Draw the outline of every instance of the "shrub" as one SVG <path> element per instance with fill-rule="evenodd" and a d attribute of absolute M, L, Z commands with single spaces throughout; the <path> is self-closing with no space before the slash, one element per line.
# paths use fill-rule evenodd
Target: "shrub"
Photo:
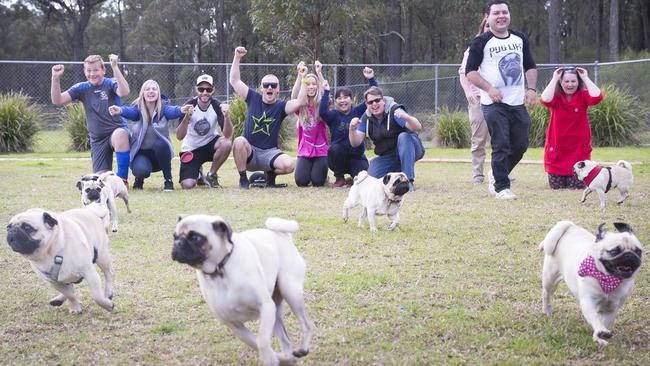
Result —
<path fill-rule="evenodd" d="M 42 113 L 41 109 L 38 105 L 31 102 L 29 97 L 21 92 L 11 92 L 7 94 L 0 94 L 0 152 L 24 152 L 31 151 L 35 143 L 35 136 L 40 129 L 39 123 Z"/>
<path fill-rule="evenodd" d="M 447 108 L 443 107 L 441 110 L 437 120 L 436 134 L 441 145 L 441 146 L 459 148 L 465 148 L 470 146 L 471 138 L 471 132 L 469 120 L 467 113 L 458 111 L 450 112 Z"/>
<path fill-rule="evenodd" d="M 626 89 L 621 90 L 612 85 L 607 85 L 600 88 L 604 94 L 604 98 L 602 102 L 595 106 L 589 107 L 588 114 L 591 125 L 592 137 L 592 144 L 595 146 L 623 146 L 637 143 L 639 134 L 643 131 L 644 125 L 644 119 L 648 111 L 646 106 L 644 105 Z"/>
<path fill-rule="evenodd" d="M 244 121 L 245 121 L 247 109 L 245 100 L 238 96 L 235 96 L 230 105 L 229 113 L 231 121 L 233 124 L 233 139 L 239 136 L 243 135 Z M 283 150 L 296 150 L 295 142 L 297 134 L 295 126 L 295 119 L 291 117 L 287 117 L 283 123 L 280 132 L 278 140 L 278 147 Z"/>
<path fill-rule="evenodd" d="M 63 119 L 63 123 L 70 138 L 71 142 L 70 149 L 76 151 L 86 151 L 90 149 L 90 140 L 86 123 L 86 118 L 83 105 L 80 103 L 71 103 L 66 106 L 66 110 Z"/>
<path fill-rule="evenodd" d="M 536 103 L 533 108 L 529 112 L 532 122 L 530 130 L 529 139 L 529 147 L 543 147 L 545 144 L 545 140 L 546 132 L 550 119 L 550 110 L 546 107 L 540 104 L 541 103 Z"/>

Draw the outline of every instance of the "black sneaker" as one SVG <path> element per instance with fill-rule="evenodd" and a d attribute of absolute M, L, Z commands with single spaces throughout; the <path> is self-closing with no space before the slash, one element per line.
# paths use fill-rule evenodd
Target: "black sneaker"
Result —
<path fill-rule="evenodd" d="M 221 188 L 220 183 L 219 185 L 218 177 L 217 175 L 210 172 L 209 172 L 205 178 L 205 181 L 209 187 L 214 188 Z"/>
<path fill-rule="evenodd" d="M 202 186 L 207 185 L 205 178 L 202 171 L 202 166 L 199 170 L 199 173 L 197 179 L 197 184 L 198 186 Z"/>
<path fill-rule="evenodd" d="M 245 178 L 241 177 L 239 183 L 239 188 L 242 189 L 248 190 L 250 185 L 248 178 Z"/>
<path fill-rule="evenodd" d="M 171 180 L 165 180 L 164 182 L 164 186 L 163 191 L 167 192 L 172 191 L 174 190 L 173 181 Z"/>
<path fill-rule="evenodd" d="M 135 179 L 132 188 L 135 189 L 142 190 L 143 188 L 144 179 L 143 178 L 135 177 Z"/>

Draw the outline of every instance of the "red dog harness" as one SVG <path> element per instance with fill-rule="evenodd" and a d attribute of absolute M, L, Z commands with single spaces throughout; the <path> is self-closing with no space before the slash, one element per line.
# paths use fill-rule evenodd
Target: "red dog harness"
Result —
<path fill-rule="evenodd" d="M 602 166 L 597 166 L 593 169 L 592 169 L 584 180 L 585 186 L 589 187 L 591 183 L 596 176 L 600 173 L 603 168 Z M 605 167 L 609 175 L 608 178 L 608 182 L 605 191 L 606 194 L 611 188 L 612 181 L 611 168 L 609 167 Z"/>

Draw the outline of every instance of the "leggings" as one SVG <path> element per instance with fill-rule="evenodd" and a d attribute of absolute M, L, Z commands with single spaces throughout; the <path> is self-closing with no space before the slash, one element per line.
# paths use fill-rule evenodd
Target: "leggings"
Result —
<path fill-rule="evenodd" d="M 567 176 L 548 173 L 549 185 L 551 189 L 562 189 L 566 188 L 573 189 L 583 189 L 586 187 L 585 184 L 573 175 Z"/>
<path fill-rule="evenodd" d="M 302 187 L 307 187 L 310 183 L 314 186 L 323 186 L 326 182 L 328 170 L 328 163 L 327 156 L 323 156 L 321 157 L 308 158 L 304 157 L 298 157 L 294 174 L 296 185 Z"/>

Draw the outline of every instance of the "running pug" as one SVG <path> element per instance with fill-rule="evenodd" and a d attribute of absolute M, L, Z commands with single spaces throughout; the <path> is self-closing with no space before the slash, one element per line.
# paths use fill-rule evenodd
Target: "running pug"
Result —
<path fill-rule="evenodd" d="M 620 195 L 617 205 L 623 203 L 629 195 L 629 191 L 633 182 L 632 165 L 624 160 L 619 160 L 615 165 L 608 167 L 604 167 L 593 161 L 587 160 L 575 162 L 573 169 L 576 176 L 587 186 L 583 192 L 581 200 L 584 203 L 588 194 L 594 191 L 598 194 L 601 209 L 605 209 L 605 194 L 612 188 L 618 188 Z"/>
<path fill-rule="evenodd" d="M 376 219 L 375 215 L 387 215 L 391 222 L 388 227 L 388 230 L 393 230 L 399 225 L 399 211 L 403 203 L 403 198 L 405 194 L 409 192 L 409 181 L 406 175 L 401 172 L 395 172 L 386 174 L 381 180 L 368 175 L 367 171 L 362 171 L 354 178 L 354 182 L 344 203 L 343 221 L 347 223 L 349 216 L 349 209 L 361 204 L 363 209 L 358 222 L 358 227 L 362 227 L 367 216 L 371 232 L 377 231 Z"/>
<path fill-rule="evenodd" d="M 61 306 L 67 298 L 70 302 L 70 313 L 81 314 L 83 309 L 74 292 L 74 284 L 85 279 L 90 288 L 93 299 L 102 307 L 109 311 L 113 310 L 112 294 L 113 272 L 111 258 L 108 250 L 109 240 L 101 219 L 84 207 L 56 213 L 37 208 L 17 214 L 11 219 L 7 229 L 7 241 L 12 250 L 22 255 L 29 260 L 34 271 L 44 277 L 61 294 L 49 300 L 51 306 Z M 95 268 L 95 262 L 104 272 L 105 285 L 102 291 L 100 277 Z"/>
<path fill-rule="evenodd" d="M 306 265 L 294 244 L 291 233 L 298 230 L 298 222 L 272 218 L 266 220 L 266 229 L 254 229 L 234 234 L 230 225 L 219 216 L 191 215 L 179 219 L 174 232 L 174 242 L 171 259 L 195 267 L 203 298 L 220 321 L 230 328 L 240 340 L 257 351 L 260 359 L 264 365 L 291 364 L 296 362 L 297 358 L 307 355 L 315 327 L 307 315 L 303 294 Z M 287 302 L 297 318 L 302 331 L 301 347 L 295 351 L 284 325 L 283 314 L 283 301 Z M 245 322 L 260 319 L 257 337 L 245 326 Z M 278 354 L 271 348 L 272 334 L 277 335 L 283 352 Z"/>
<path fill-rule="evenodd" d="M 132 213 L 129 206 L 129 198 L 127 189 L 121 178 L 115 175 L 112 171 L 108 171 L 101 174 L 91 174 L 85 175 L 75 184 L 81 193 L 81 201 L 83 206 L 89 208 L 99 216 L 104 222 L 107 229 L 110 216 L 111 231 L 117 232 L 118 228 L 118 218 L 115 198 L 119 197 L 123 199 L 126 205 L 128 213 Z"/>
<path fill-rule="evenodd" d="M 543 309 L 547 315 L 552 315 L 551 298 L 562 278 L 569 289 L 578 300 L 584 317 L 593 329 L 593 339 L 601 346 L 607 346 L 607 341 L 613 334 L 610 328 L 619 310 L 632 290 L 636 273 L 642 262 L 642 246 L 630 227 L 624 223 L 613 223 L 618 232 L 609 232 L 604 229 L 605 224 L 601 224 L 595 236 L 586 230 L 568 221 L 559 221 L 548 233 L 538 248 L 545 253 L 542 277 Z"/>

